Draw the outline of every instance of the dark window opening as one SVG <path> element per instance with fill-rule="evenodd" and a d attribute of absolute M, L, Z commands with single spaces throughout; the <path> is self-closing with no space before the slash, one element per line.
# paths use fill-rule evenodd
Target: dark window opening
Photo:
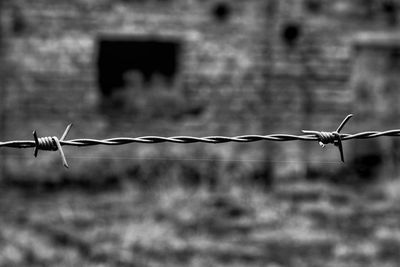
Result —
<path fill-rule="evenodd" d="M 113 91 L 126 87 L 126 76 L 133 72 L 139 78 L 144 86 L 149 85 L 154 81 L 161 78 L 168 84 L 172 84 L 176 77 L 178 70 L 179 53 L 181 48 L 179 41 L 170 40 L 142 39 L 133 39 L 119 37 L 115 38 L 104 38 L 99 40 L 99 45 L 97 66 L 99 87 L 102 93 L 107 96 L 111 95 Z"/>
<path fill-rule="evenodd" d="M 217 4 L 213 7 L 213 8 L 212 12 L 215 19 L 220 22 L 224 22 L 228 20 L 230 16 L 231 12 L 231 8 L 229 7 L 227 3 L 222 2 Z"/>
<path fill-rule="evenodd" d="M 295 45 L 297 41 L 301 34 L 301 26 L 295 23 L 289 23 L 284 26 L 282 30 L 282 37 L 284 41 L 287 45 L 291 46 Z"/>

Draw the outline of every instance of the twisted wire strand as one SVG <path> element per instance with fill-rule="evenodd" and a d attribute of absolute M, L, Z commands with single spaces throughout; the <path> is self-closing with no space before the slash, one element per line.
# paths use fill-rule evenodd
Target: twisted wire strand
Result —
<path fill-rule="evenodd" d="M 64 140 L 73 124 L 69 124 L 60 138 L 55 136 L 51 137 L 43 137 L 39 138 L 36 131 L 33 131 L 34 141 L 22 141 L 18 140 L 12 141 L 0 142 L 0 147 L 23 148 L 29 148 L 34 147 L 34 156 L 37 157 L 39 150 L 55 151 L 59 151 L 64 166 L 68 169 L 68 164 L 62 146 L 74 146 L 81 147 L 85 146 L 106 145 L 112 146 L 117 145 L 123 145 L 131 143 L 141 143 L 154 144 L 167 142 L 184 144 L 191 143 L 206 143 L 215 144 L 233 142 L 241 143 L 263 141 L 318 141 L 323 148 L 326 144 L 332 144 L 338 148 L 342 162 L 344 162 L 344 155 L 342 141 L 353 139 L 364 139 L 375 138 L 383 136 L 395 137 L 400 136 L 400 129 L 384 131 L 368 131 L 352 134 L 344 134 L 340 133 L 344 126 L 354 114 L 349 114 L 340 124 L 336 131 L 329 132 L 323 131 L 303 130 L 303 135 L 281 134 L 257 135 L 243 135 L 230 137 L 226 136 L 208 136 L 204 137 L 184 136 L 174 136 L 170 137 L 156 136 L 128 137 L 120 137 L 105 139 L 80 139 Z"/>
<path fill-rule="evenodd" d="M 312 134 L 293 135 L 291 134 L 271 134 L 269 135 L 245 135 L 229 137 L 227 136 L 208 136 L 204 137 L 184 136 L 174 136 L 170 137 L 154 136 L 130 137 L 120 137 L 105 139 L 90 139 L 86 138 L 66 140 L 60 140 L 59 143 L 63 146 L 73 146 L 80 147 L 102 145 L 114 146 L 117 145 L 124 145 L 132 143 L 145 143 L 149 144 L 164 143 L 168 142 L 184 144 L 195 143 L 208 143 L 215 144 L 232 142 L 243 143 L 262 141 L 275 141 L 279 142 L 292 141 L 320 141 L 319 137 Z M 400 137 L 400 129 L 393 129 L 395 130 L 379 131 L 368 131 L 351 134 L 340 134 L 341 141 L 345 141 L 353 139 L 368 139 L 381 137 L 385 136 L 390 137 Z M 29 148 L 36 147 L 35 141 L 25 140 L 17 140 L 13 141 L 0 142 L 0 147 L 21 148 Z M 48 137 L 42 137 L 43 142 L 48 143 L 52 141 Z M 330 138 L 325 134 L 331 134 L 328 132 L 320 132 L 323 138 Z"/>

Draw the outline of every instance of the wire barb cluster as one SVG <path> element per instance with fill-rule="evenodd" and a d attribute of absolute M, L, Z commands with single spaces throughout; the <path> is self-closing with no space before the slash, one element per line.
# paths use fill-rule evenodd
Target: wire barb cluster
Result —
<path fill-rule="evenodd" d="M 56 136 L 50 137 L 44 137 L 38 138 L 37 136 L 36 129 L 33 133 L 35 145 L 34 155 L 36 158 L 39 150 L 55 151 L 59 150 L 63 163 L 64 167 L 69 168 L 68 164 L 66 160 L 65 155 L 62 148 L 61 141 L 65 141 L 64 140 L 69 131 L 73 124 L 69 124 L 65 130 L 61 138 L 59 140 Z"/>
<path fill-rule="evenodd" d="M 338 147 L 342 162 L 344 162 L 344 158 L 342 140 L 342 136 L 341 138 L 340 132 L 349 119 L 353 116 L 353 114 L 349 114 L 341 123 L 335 132 L 322 132 L 306 130 L 301 131 L 306 134 L 313 134 L 318 138 L 319 142 L 319 144 L 323 147 L 327 144 L 331 143 Z"/>
<path fill-rule="evenodd" d="M 168 142 L 184 144 L 193 143 L 206 143 L 215 144 L 231 142 L 237 142 L 241 143 L 263 141 L 318 141 L 323 148 L 326 144 L 332 144 L 338 148 L 341 159 L 344 163 L 343 144 L 341 142 L 352 139 L 364 139 L 375 138 L 383 136 L 400 137 L 400 129 L 384 131 L 367 131 L 354 134 L 348 134 L 340 133 L 344 126 L 353 115 L 349 114 L 341 123 L 336 130 L 331 132 L 304 130 L 302 135 L 280 134 L 258 135 L 244 135 L 231 137 L 223 136 L 208 136 L 204 137 L 182 136 L 165 137 L 159 136 L 127 137 L 121 137 L 98 140 L 99 139 L 80 139 L 64 140 L 72 125 L 68 125 L 61 138 L 54 137 L 42 137 L 38 138 L 35 130 L 33 133 L 34 141 L 12 141 L 0 142 L 0 147 L 21 148 L 34 148 L 34 155 L 36 158 L 39 150 L 52 151 L 59 151 L 64 166 L 68 169 L 68 164 L 63 151 L 62 146 L 74 146 L 79 147 L 101 145 L 124 145 L 132 143 L 144 143 L 151 144 Z"/>

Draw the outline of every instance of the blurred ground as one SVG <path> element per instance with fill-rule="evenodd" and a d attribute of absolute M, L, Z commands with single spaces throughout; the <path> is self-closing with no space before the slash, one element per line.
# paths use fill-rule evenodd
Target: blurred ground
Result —
<path fill-rule="evenodd" d="M 179 186 L 165 186 L 158 188 L 139 187 L 130 184 L 104 191 L 91 191 L 79 189 L 68 189 L 54 191 L 30 191 L 3 186 L 0 195 L 0 266 L 275 266 L 397 266 L 400 261 L 400 182 L 387 181 L 367 186 L 352 186 L 334 185 L 323 182 L 292 181 L 277 185 L 270 189 L 261 189 L 256 186 L 234 186 L 212 193 L 202 186 L 196 189 Z"/>

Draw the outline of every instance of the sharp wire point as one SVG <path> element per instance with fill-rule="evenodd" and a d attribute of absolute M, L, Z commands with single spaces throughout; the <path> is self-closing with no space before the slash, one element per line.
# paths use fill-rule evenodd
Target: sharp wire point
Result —
<path fill-rule="evenodd" d="M 350 114 L 346 116 L 346 117 L 341 123 L 334 134 L 336 138 L 337 141 L 335 145 L 338 146 L 339 152 L 340 152 L 341 160 L 344 164 L 344 155 L 342 142 L 342 138 L 340 132 L 348 121 L 353 117 L 353 114 Z"/>
<path fill-rule="evenodd" d="M 67 126 L 63 134 L 60 139 L 60 141 L 63 141 L 67 135 L 71 128 L 73 124 L 71 123 L 68 125 Z"/>
<path fill-rule="evenodd" d="M 37 157 L 39 148 L 39 141 L 38 139 L 36 130 L 34 130 L 33 133 L 35 145 L 34 153 L 34 157 Z"/>
<path fill-rule="evenodd" d="M 353 116 L 353 114 L 350 114 L 346 116 L 346 117 L 341 123 L 337 129 L 336 132 L 340 133 L 340 132 L 345 125 Z"/>
<path fill-rule="evenodd" d="M 55 142 L 60 153 L 61 157 L 64 167 L 69 168 L 66 158 L 59 140 L 57 137 L 53 137 L 53 139 Z"/>
<path fill-rule="evenodd" d="M 344 163 L 345 162 L 344 159 L 343 147 L 341 138 L 339 133 L 336 133 L 337 141 L 334 145 L 338 147 L 341 159 L 341 161 Z"/>

